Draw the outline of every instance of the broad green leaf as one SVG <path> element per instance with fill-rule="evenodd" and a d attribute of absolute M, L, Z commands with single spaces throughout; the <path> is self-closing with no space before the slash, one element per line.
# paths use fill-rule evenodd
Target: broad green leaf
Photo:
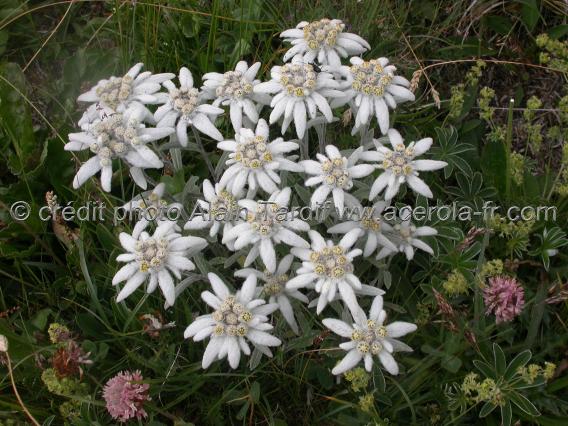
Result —
<path fill-rule="evenodd" d="M 526 397 L 517 392 L 513 392 L 509 394 L 510 400 L 520 409 L 531 416 L 535 417 L 540 416 L 540 412 L 536 408 Z"/>
<path fill-rule="evenodd" d="M 496 405 L 489 402 L 486 402 L 482 407 L 481 411 L 480 409 L 479 417 L 482 418 L 486 417 L 487 416 L 492 412 L 494 411 L 497 406 Z"/>
<path fill-rule="evenodd" d="M 510 426 L 512 421 L 512 408 L 511 404 L 508 400 L 504 405 L 501 406 L 501 410 L 502 426 Z"/>
<path fill-rule="evenodd" d="M 502 197 L 504 197 L 506 193 L 507 167 L 507 157 L 505 144 L 503 142 L 495 141 L 488 141 L 484 147 L 482 153 L 481 162 L 484 176 L 487 182 L 494 186 Z"/>
<path fill-rule="evenodd" d="M 504 374 L 505 380 L 511 380 L 515 375 L 518 369 L 525 366 L 530 360 L 532 356 L 531 350 L 526 350 L 516 355 L 514 359 L 509 363 Z"/>
<path fill-rule="evenodd" d="M 496 343 L 494 343 L 493 346 L 494 364 L 497 375 L 500 376 L 504 374 L 507 366 L 506 361 L 505 355 L 503 351 L 500 346 Z"/>
<path fill-rule="evenodd" d="M 540 17 L 540 14 L 537 2 L 536 0 L 517 0 L 522 4 L 521 11 L 521 17 L 523 22 L 529 31 L 533 31 Z"/>
<path fill-rule="evenodd" d="M 495 379 L 497 378 L 494 371 L 493 370 L 490 365 L 483 361 L 478 360 L 474 360 L 473 362 L 476 368 L 482 372 L 485 377 Z"/>

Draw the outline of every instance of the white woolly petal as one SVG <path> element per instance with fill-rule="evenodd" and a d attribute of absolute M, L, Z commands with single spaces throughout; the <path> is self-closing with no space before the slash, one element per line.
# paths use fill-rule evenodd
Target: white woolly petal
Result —
<path fill-rule="evenodd" d="M 356 349 L 352 349 L 352 350 L 348 352 L 338 365 L 335 366 L 332 370 L 332 374 L 337 375 L 341 374 L 355 367 L 361 360 L 362 356 Z"/>

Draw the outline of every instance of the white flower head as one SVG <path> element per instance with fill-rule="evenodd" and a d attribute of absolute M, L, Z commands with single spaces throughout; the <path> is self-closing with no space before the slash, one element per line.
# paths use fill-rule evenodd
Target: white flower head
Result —
<path fill-rule="evenodd" d="M 184 229 L 191 230 L 210 228 L 209 235 L 212 237 L 216 236 L 220 231 L 224 234 L 232 228 L 239 217 L 240 209 L 238 202 L 240 196 L 234 196 L 227 190 L 222 188 L 218 183 L 213 187 L 212 183 L 206 179 L 203 183 L 203 193 L 205 200 L 197 200 L 197 204 L 188 221 L 184 226 Z M 196 208 L 200 209 L 199 213 Z"/>
<path fill-rule="evenodd" d="M 362 284 L 354 273 L 353 259 L 363 252 L 359 249 L 351 249 L 361 232 L 358 228 L 346 233 L 337 245 L 330 240 L 326 241 L 317 231 L 308 231 L 311 242 L 311 248 L 292 248 L 291 252 L 303 261 L 302 266 L 296 272 L 297 276 L 289 281 L 286 286 L 290 290 L 306 287 L 311 288 L 312 286 L 319 295 L 316 312 L 318 316 L 328 304 L 334 300 L 338 291 L 345 305 L 353 312 L 359 309 L 355 290 L 362 290 Z"/>
<path fill-rule="evenodd" d="M 362 310 L 354 314 L 354 323 L 350 325 L 340 320 L 334 319 L 326 319 L 322 321 L 325 326 L 336 334 L 350 340 L 338 346 L 347 352 L 346 356 L 332 369 L 332 374 L 338 375 L 352 369 L 364 359 L 365 368 L 368 372 L 372 371 L 374 356 L 377 356 L 382 365 L 391 374 L 396 376 L 399 372 L 399 367 L 393 356 L 394 352 L 402 351 L 411 352 L 412 348 L 397 339 L 397 338 L 413 332 L 417 329 L 416 325 L 408 322 L 397 321 L 387 325 L 385 323 L 387 315 L 383 308 L 383 300 L 381 296 L 377 296 L 373 301 L 368 318 Z"/>
<path fill-rule="evenodd" d="M 164 198 L 165 192 L 165 183 L 159 183 L 153 190 L 144 192 L 135 196 L 129 201 L 122 206 L 124 210 L 131 213 L 133 217 L 139 219 L 136 225 L 145 229 L 149 222 L 154 222 L 158 223 L 166 221 L 174 221 L 181 216 L 183 209 L 182 204 L 177 202 L 171 203 Z M 176 232 L 180 230 L 179 226 L 175 225 Z"/>
<path fill-rule="evenodd" d="M 289 280 L 289 270 L 295 257 L 291 254 L 287 254 L 279 263 L 274 273 L 269 272 L 268 270 L 260 271 L 250 268 L 245 268 L 235 272 L 235 276 L 245 278 L 252 274 L 265 283 L 257 289 L 257 297 L 267 298 L 269 303 L 276 303 L 282 315 L 294 333 L 299 334 L 298 325 L 295 318 L 293 309 L 291 299 L 295 299 L 308 304 L 308 298 L 303 294 L 297 290 L 291 290 L 286 287 L 286 284 Z"/>
<path fill-rule="evenodd" d="M 88 179 L 100 171 L 101 175 L 101 187 L 108 193 L 111 189 L 112 167 L 113 160 L 120 159 L 130 166 L 130 173 L 136 184 L 146 190 L 147 184 L 142 168 L 162 168 L 163 164 L 154 151 L 145 144 L 149 142 L 163 138 L 173 133 L 174 129 L 170 127 L 154 128 L 147 128 L 142 122 L 142 117 L 146 114 L 141 108 L 133 107 L 121 113 L 104 114 L 101 118 L 94 121 L 84 128 L 82 132 L 69 134 L 69 141 L 63 148 L 68 151 L 78 151 L 88 149 L 95 155 L 82 165 L 75 176 L 73 182 L 74 189 L 78 188 Z"/>
<path fill-rule="evenodd" d="M 432 255 L 434 254 L 432 248 L 426 243 L 419 239 L 420 237 L 437 235 L 437 230 L 431 227 L 427 226 L 416 227 L 411 221 L 411 215 L 407 208 L 403 208 L 400 213 L 401 221 L 393 226 L 392 233 L 389 234 L 390 239 L 396 247 L 398 252 L 403 252 L 406 256 L 408 260 L 412 260 L 414 256 L 415 248 L 422 250 Z M 392 249 L 388 246 L 384 246 L 377 254 L 377 259 L 381 259 L 388 256 L 393 253 Z"/>
<path fill-rule="evenodd" d="M 349 101 L 356 112 L 355 123 L 352 134 L 354 134 L 365 125 L 369 124 L 375 115 L 381 131 L 384 135 L 389 128 L 389 108 L 394 110 L 398 104 L 416 99 L 414 95 L 408 88 L 410 84 L 408 80 L 403 77 L 394 75 L 396 68 L 392 65 L 388 65 L 388 58 L 383 58 L 367 61 L 353 56 L 350 60 L 352 66 L 341 66 L 341 73 L 346 79 L 346 87 L 343 92 L 343 96 L 332 101 L 332 107 L 341 106 Z"/>
<path fill-rule="evenodd" d="M 311 62 L 315 60 L 324 65 L 330 65 L 338 68 L 341 64 L 341 57 L 345 58 L 351 55 L 358 55 L 371 48 L 370 46 L 364 39 L 357 35 L 344 32 L 345 28 L 345 24 L 339 19 L 322 19 L 309 23 L 304 21 L 299 23 L 295 29 L 290 29 L 281 33 L 281 37 L 293 45 L 285 54 L 283 59 L 286 63 L 290 58 L 298 56 L 302 57 L 306 62 Z"/>
<path fill-rule="evenodd" d="M 187 128 L 190 126 L 218 141 L 224 138 L 214 124 L 215 118 L 219 115 L 223 113 L 222 109 L 204 103 L 203 95 L 194 85 L 192 74 L 186 67 L 182 67 L 179 72 L 178 78 L 180 85 L 178 88 L 171 80 L 166 80 L 163 84 L 169 92 L 160 94 L 160 103 L 164 104 L 155 110 L 154 119 L 158 122 L 157 127 L 171 127 L 175 126 L 178 141 L 184 148 L 188 143 Z"/>
<path fill-rule="evenodd" d="M 358 148 L 347 158 L 341 154 L 335 146 L 328 144 L 325 148 L 326 155 L 320 154 L 316 154 L 318 161 L 310 160 L 305 160 L 300 163 L 304 167 L 304 172 L 313 176 L 304 181 L 306 186 L 310 186 L 319 185 L 312 195 L 310 202 L 312 209 L 322 205 L 331 193 L 332 194 L 335 206 L 341 215 L 344 207 L 347 192 L 353 187 L 353 179 L 361 178 L 367 176 L 373 172 L 375 167 L 368 164 L 357 164 L 362 152 L 362 148 Z M 354 197 L 350 197 L 350 204 L 355 203 Z"/>
<path fill-rule="evenodd" d="M 392 233 L 393 229 L 384 219 L 381 215 L 382 211 L 386 208 L 387 203 L 383 201 L 379 201 L 369 208 L 364 208 L 360 205 L 355 209 L 355 213 L 351 219 L 333 226 L 328 229 L 328 233 L 335 234 L 335 233 L 344 234 L 354 229 L 361 229 L 360 239 L 366 238 L 362 256 L 367 257 L 374 253 L 379 247 L 386 247 L 393 251 L 398 251 L 397 246 L 387 237 Z"/>
<path fill-rule="evenodd" d="M 202 90 L 206 98 L 210 99 L 214 99 L 213 106 L 229 106 L 230 117 L 234 130 L 238 131 L 243 127 L 250 127 L 258 122 L 259 117 L 257 105 L 267 104 L 271 101 L 268 96 L 253 92 L 253 88 L 261 81 L 255 78 L 261 65 L 259 61 L 249 67 L 245 61 L 241 61 L 237 63 L 234 71 L 229 71 L 222 74 L 214 72 L 206 73 L 203 77 L 204 83 Z"/>
<path fill-rule="evenodd" d="M 240 363 L 241 352 L 248 356 L 251 352 L 248 342 L 265 354 L 272 356 L 269 347 L 279 346 L 281 341 L 267 332 L 273 329 L 272 325 L 268 323 L 268 315 L 275 311 L 279 306 L 275 304 L 267 304 L 263 299 L 254 299 L 256 291 L 257 277 L 253 274 L 248 276 L 244 282 L 241 289 L 234 294 L 231 293 L 223 281 L 215 273 L 209 273 L 208 277 L 214 293 L 206 291 L 201 294 L 202 299 L 215 310 L 212 314 L 202 315 L 187 327 L 184 333 L 185 338 L 191 338 L 195 341 L 210 339 L 203 356 L 202 365 L 204 369 L 208 368 L 216 359 L 220 360 L 227 357 L 231 368 L 236 369 Z"/>
<path fill-rule="evenodd" d="M 123 77 L 113 77 L 101 80 L 92 88 L 78 97 L 78 101 L 93 103 L 99 103 L 111 109 L 116 112 L 124 112 L 127 108 L 133 104 L 143 105 L 160 103 L 156 93 L 160 91 L 162 82 L 172 79 L 175 75 L 170 73 L 153 74 L 150 72 L 140 72 L 144 63 L 138 63 L 131 68 Z"/>
<path fill-rule="evenodd" d="M 415 192 L 429 198 L 433 197 L 431 190 L 423 180 L 418 177 L 420 171 L 428 171 L 437 170 L 447 166 L 447 162 L 434 160 L 416 160 L 415 158 L 423 154 L 429 150 L 433 142 L 431 138 L 425 138 L 406 146 L 399 132 L 394 129 L 388 129 L 388 136 L 392 146 L 392 150 L 375 140 L 376 151 L 367 151 L 361 154 L 362 159 L 378 162 L 377 167 L 383 171 L 373 183 L 370 192 L 369 199 L 372 200 L 386 188 L 384 195 L 385 200 L 391 200 L 398 192 L 402 184 L 407 183 Z"/>
<path fill-rule="evenodd" d="M 281 182 L 278 172 L 282 170 L 300 172 L 303 168 L 283 155 L 299 148 L 299 144 L 293 142 L 285 141 L 281 138 L 269 141 L 269 127 L 264 119 L 259 119 L 255 132 L 246 128 L 242 128 L 235 133 L 235 140 L 227 140 L 217 143 L 220 149 L 230 152 L 229 158 L 226 162 L 227 167 L 219 182 L 222 188 L 226 188 L 234 195 L 239 194 L 248 185 L 250 198 L 254 195 L 259 187 L 270 195 L 277 190 Z"/>
<path fill-rule="evenodd" d="M 276 272 L 276 256 L 274 246 L 281 243 L 294 247 L 309 248 L 308 242 L 298 235 L 297 231 L 307 231 L 311 228 L 307 223 L 297 218 L 299 212 L 288 208 L 291 192 L 291 188 L 285 188 L 271 195 L 267 201 L 240 200 L 239 205 L 244 208 L 241 213 L 245 221 L 236 225 L 229 231 L 225 232 L 222 242 L 226 244 L 234 240 L 234 249 L 239 250 L 248 245 L 252 246 L 244 262 L 245 267 L 249 266 L 259 255 L 268 271 L 272 273 Z"/>
<path fill-rule="evenodd" d="M 120 243 L 127 253 L 119 255 L 116 260 L 127 264 L 117 271 L 112 281 L 113 286 L 125 280 L 126 283 L 117 296 L 117 302 L 122 301 L 131 294 L 143 283 L 148 280 L 147 293 L 152 293 L 159 286 L 169 306 L 174 304 L 176 295 L 172 273 L 179 281 L 182 271 L 191 271 L 196 267 L 187 257 L 207 247 L 207 241 L 201 238 L 189 236 L 183 237 L 175 231 L 175 222 L 161 222 L 151 236 L 140 227 L 135 227 L 135 231 L 130 235 L 124 232 L 119 235 Z"/>
<path fill-rule="evenodd" d="M 257 85 L 253 88 L 256 93 L 264 93 L 275 94 L 270 104 L 272 110 L 269 120 L 270 124 L 276 123 L 283 115 L 282 134 L 286 131 L 292 121 L 294 121 L 296 132 L 299 138 L 303 137 L 306 130 L 308 117 L 315 118 L 318 110 L 323 114 L 328 122 L 332 121 L 333 115 L 327 99 L 343 96 L 342 92 L 338 90 L 339 84 L 329 72 L 317 72 L 313 65 L 294 59 L 292 63 L 281 66 L 274 66 L 271 70 L 271 80 Z"/>

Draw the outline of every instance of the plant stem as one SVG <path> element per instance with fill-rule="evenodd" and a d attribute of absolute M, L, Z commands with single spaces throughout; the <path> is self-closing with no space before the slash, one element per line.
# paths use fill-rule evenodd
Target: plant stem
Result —
<path fill-rule="evenodd" d="M 217 176 L 216 178 L 215 170 L 209 158 L 206 153 L 199 134 L 196 129 L 192 126 L 192 130 L 199 150 L 205 162 L 213 180 L 215 183 L 217 180 Z"/>
<path fill-rule="evenodd" d="M 308 160 L 309 158 L 309 141 L 308 132 L 307 129 L 304 135 L 300 141 L 300 159 L 303 160 Z"/>
<path fill-rule="evenodd" d="M 7 367 L 13 390 L 18 402 L 22 408 L 23 411 L 33 424 L 35 426 L 40 426 L 40 423 L 38 422 L 27 408 L 21 398 L 17 389 L 15 380 L 13 374 L 11 360 L 8 352 L 6 350 L 5 354 L 7 362 Z"/>
<path fill-rule="evenodd" d="M 513 121 L 513 112 L 514 100 L 512 97 L 509 104 L 507 124 L 507 130 L 505 142 L 506 144 L 506 177 L 505 188 L 506 200 L 509 201 L 510 199 L 511 183 L 511 157 L 512 143 Z"/>

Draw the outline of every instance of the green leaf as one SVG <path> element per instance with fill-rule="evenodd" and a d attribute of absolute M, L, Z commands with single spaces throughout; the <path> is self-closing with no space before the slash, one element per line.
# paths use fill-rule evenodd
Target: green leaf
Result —
<path fill-rule="evenodd" d="M 254 381 L 251 386 L 250 390 L 250 394 L 252 401 L 256 404 L 259 402 L 260 398 L 260 391 L 261 391 L 259 382 L 255 381 Z"/>
<path fill-rule="evenodd" d="M 568 239 L 566 238 L 566 234 L 560 227 L 554 227 L 550 229 L 545 228 L 542 234 L 536 237 L 541 241 L 541 246 L 528 253 L 532 256 L 541 256 L 545 269 L 548 270 L 550 266 L 550 257 L 558 253 L 558 249 L 568 244 Z"/>
<path fill-rule="evenodd" d="M 489 402 L 486 402 L 480 411 L 479 416 L 481 418 L 483 418 L 487 416 L 497 407 L 496 405 Z"/>
<path fill-rule="evenodd" d="M 472 175 L 472 170 L 468 162 L 465 157 L 469 151 L 473 151 L 475 149 L 471 145 L 458 142 L 458 133 L 455 127 L 451 126 L 447 128 L 436 128 L 436 146 L 433 147 L 431 151 L 433 158 L 449 163 L 444 169 L 444 175 L 447 180 L 457 168 L 459 170 L 464 174 L 468 176 Z"/>
<path fill-rule="evenodd" d="M 530 360 L 532 356 L 531 351 L 527 349 L 516 356 L 508 365 L 504 374 L 505 381 L 511 380 L 515 376 L 518 369 L 525 366 Z"/>
<path fill-rule="evenodd" d="M 38 162 L 38 156 L 34 155 L 41 145 L 37 144 L 35 140 L 31 115 L 27 104 L 25 100 L 27 83 L 24 75 L 18 65 L 13 63 L 7 63 L 0 66 L 0 128 L 7 138 L 0 138 L 0 149 L 8 151 L 8 164 L 12 173 L 18 175 L 35 168 Z"/>
<path fill-rule="evenodd" d="M 547 32 L 551 38 L 556 39 L 558 39 L 567 35 L 568 35 L 568 24 L 562 24 L 551 28 L 547 30 Z"/>
<path fill-rule="evenodd" d="M 540 14 L 537 2 L 536 0 L 517 0 L 522 4 L 521 11 L 521 17 L 522 21 L 525 25 L 529 31 L 533 31 L 540 17 Z"/>
<path fill-rule="evenodd" d="M 501 410 L 502 426 L 510 426 L 512 421 L 512 408 L 511 404 L 508 400 L 504 405 L 501 406 Z"/>
<path fill-rule="evenodd" d="M 493 348 L 494 362 L 495 370 L 498 376 L 502 376 L 505 372 L 507 364 L 506 365 L 506 360 L 505 355 L 503 351 L 500 346 L 496 343 L 493 344 Z"/>
<path fill-rule="evenodd" d="M 491 366 L 483 361 L 478 360 L 474 360 L 473 362 L 476 368 L 482 372 L 485 377 L 495 379 L 497 378 Z"/>
<path fill-rule="evenodd" d="M 540 412 L 536 408 L 526 397 L 517 392 L 513 392 L 508 395 L 511 401 L 520 409 L 531 416 L 535 417 L 540 416 Z"/>
<path fill-rule="evenodd" d="M 505 144 L 497 141 L 488 141 L 483 149 L 481 160 L 483 175 L 490 184 L 495 187 L 501 196 L 505 196 L 506 192 L 507 170 L 507 157 Z"/>
<path fill-rule="evenodd" d="M 45 308 L 36 313 L 36 314 L 31 322 L 38 330 L 45 330 L 45 328 L 47 324 L 48 318 L 50 314 L 54 314 L 50 308 Z"/>
<path fill-rule="evenodd" d="M 486 17 L 485 22 L 487 26 L 497 33 L 503 35 L 507 35 L 511 30 L 513 24 L 510 19 L 504 16 L 498 15 L 491 15 Z"/>

